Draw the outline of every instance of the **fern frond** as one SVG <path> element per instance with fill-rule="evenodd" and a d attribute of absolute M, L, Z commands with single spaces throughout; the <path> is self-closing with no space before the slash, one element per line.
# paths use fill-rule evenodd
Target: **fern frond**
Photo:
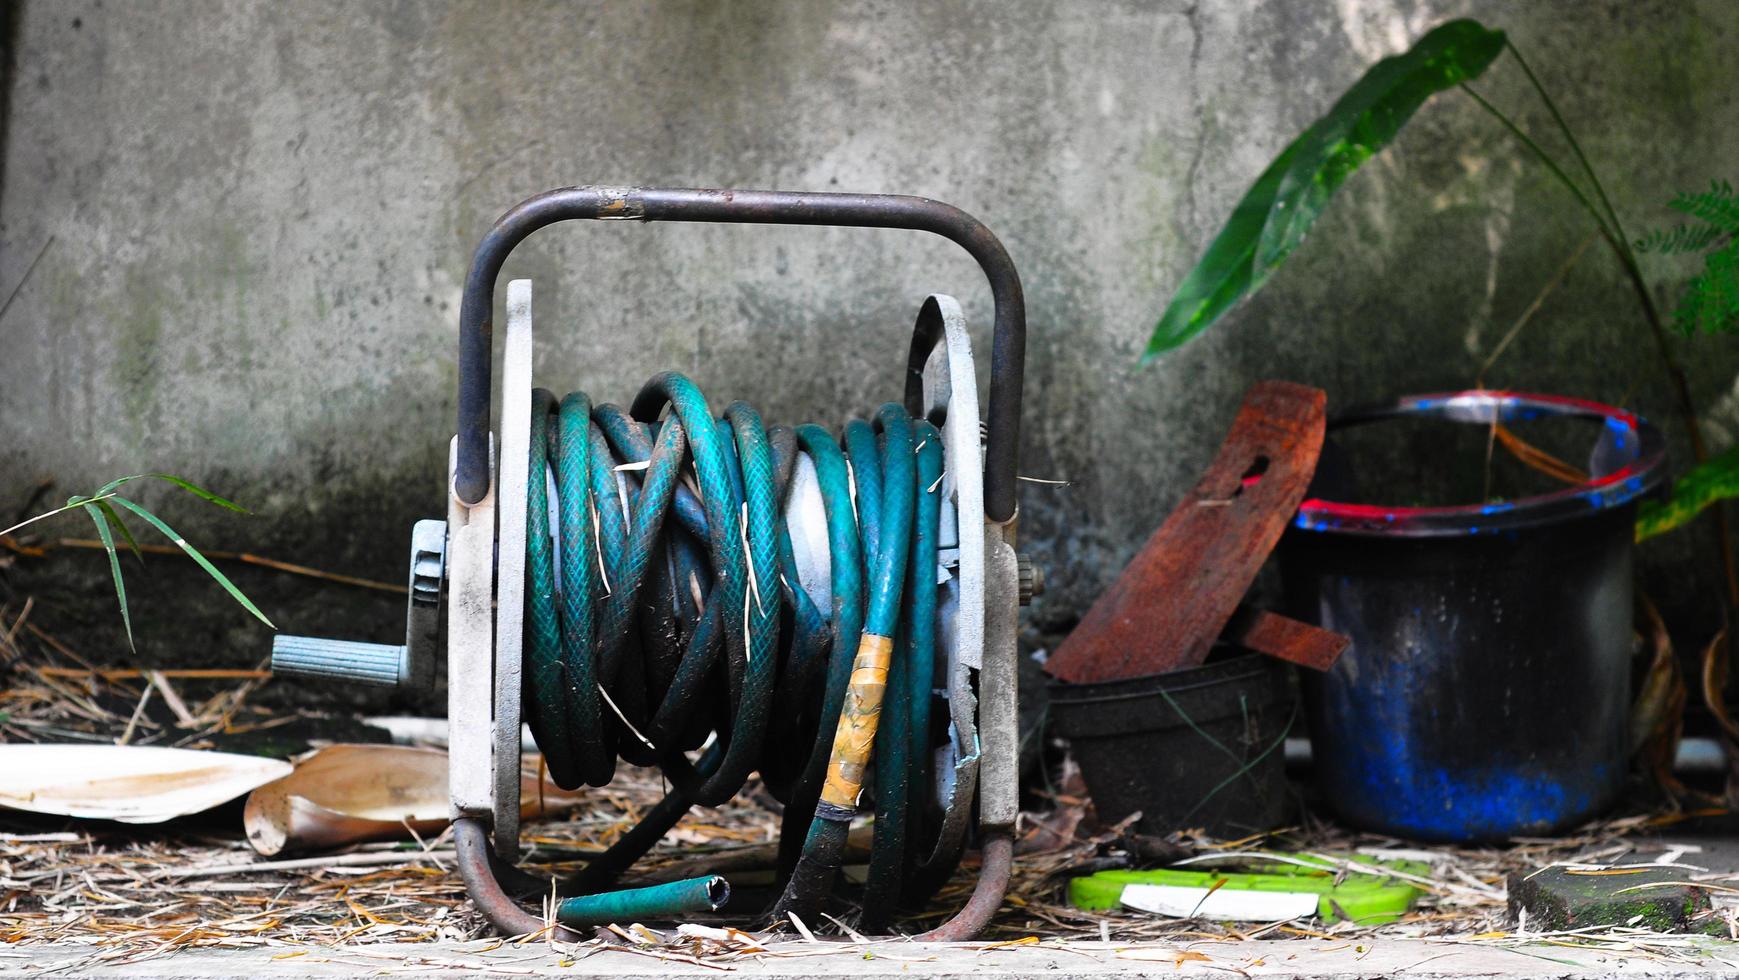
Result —
<path fill-rule="evenodd" d="M 1709 191 L 1696 194 L 1679 193 L 1668 206 L 1720 228 L 1726 232 L 1739 234 L 1739 199 L 1730 183 L 1723 181 L 1714 181 Z"/>
<path fill-rule="evenodd" d="M 1710 333 L 1739 333 L 1739 238 L 1706 255 L 1704 270 L 1687 284 L 1685 294 L 1674 312 L 1675 325 L 1684 335 L 1690 336 L 1697 332 Z"/>
<path fill-rule="evenodd" d="M 1654 229 L 1633 244 L 1637 252 L 1670 255 L 1699 253 L 1718 242 L 1727 232 L 1715 225 L 1699 223 L 1687 223 L 1671 227 Z"/>

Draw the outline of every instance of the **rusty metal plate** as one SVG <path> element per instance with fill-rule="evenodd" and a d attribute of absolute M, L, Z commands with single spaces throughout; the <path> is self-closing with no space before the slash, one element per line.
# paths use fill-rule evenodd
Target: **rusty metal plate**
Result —
<path fill-rule="evenodd" d="M 1315 468 L 1325 434 L 1326 395 L 1321 390 L 1288 382 L 1262 381 L 1248 391 L 1230 432 L 1211 466 L 1046 663 L 1047 673 L 1068 683 L 1089 683 L 1151 675 L 1200 664 L 1230 619 L 1303 498 Z"/>
<path fill-rule="evenodd" d="M 1250 650 L 1320 672 L 1328 670 L 1351 643 L 1350 637 L 1268 611 L 1240 606 L 1222 633 L 1226 639 Z"/>

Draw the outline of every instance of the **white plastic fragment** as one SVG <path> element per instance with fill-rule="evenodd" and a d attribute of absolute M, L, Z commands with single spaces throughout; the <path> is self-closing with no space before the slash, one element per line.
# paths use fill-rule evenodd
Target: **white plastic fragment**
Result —
<path fill-rule="evenodd" d="M 1204 887 L 1142 884 L 1131 884 L 1124 887 L 1119 901 L 1126 907 L 1170 917 L 1185 918 L 1205 918 L 1224 921 L 1257 922 L 1276 922 L 1311 916 L 1318 911 L 1319 897 L 1315 893 L 1242 890 L 1225 887 L 1215 890 Z"/>

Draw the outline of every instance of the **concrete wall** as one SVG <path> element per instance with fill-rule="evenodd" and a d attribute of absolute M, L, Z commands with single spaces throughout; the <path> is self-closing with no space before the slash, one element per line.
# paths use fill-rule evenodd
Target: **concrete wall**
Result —
<path fill-rule="evenodd" d="M 1334 403 L 1470 384 L 1493 343 L 1590 229 L 1559 187 L 1463 96 L 1429 104 L 1394 150 L 1370 162 L 1263 296 L 1159 366 L 1134 362 L 1166 298 L 1258 170 L 1368 65 L 1449 16 L 1471 14 L 1510 30 L 1577 126 L 1633 230 L 1671 217 L 1660 205 L 1676 190 L 1736 176 L 1739 8 L 1728 2 L 1130 2 L 803 3 L 143 2 L 32 0 L 20 17 L 0 203 L 0 291 L 25 280 L 0 321 L 0 509 L 10 513 L 48 475 L 58 497 L 142 468 L 179 472 L 238 497 L 260 515 L 248 522 L 165 500 L 196 542 L 397 579 L 411 519 L 440 513 L 445 444 L 452 430 L 456 305 L 471 247 L 498 212 L 537 189 L 582 182 L 901 191 L 948 200 L 983 218 L 1002 238 L 1025 277 L 1031 320 L 1022 472 L 1070 484 L 1024 488 L 1024 531 L 1055 587 L 1036 612 L 1043 622 L 1066 623 L 1134 550 L 1206 461 L 1249 382 L 1273 375 L 1326 386 Z M 989 296 L 970 261 L 944 242 L 901 233 L 615 225 L 552 229 L 519 250 L 506 273 L 537 280 L 542 383 L 622 401 L 659 368 L 686 370 L 719 399 L 750 397 L 773 420 L 830 420 L 896 395 L 907 329 L 926 292 L 952 291 L 984 326 Z M 1596 246 L 1486 380 L 1631 403 L 1667 417 L 1666 389 L 1617 266 Z M 334 632 L 369 616 L 379 639 L 394 634 L 393 607 L 320 586 L 262 586 L 285 629 Z M 1684 348 L 1717 445 L 1739 436 L 1739 343 L 1702 339 Z M 141 640 L 157 657 L 187 656 L 172 625 L 223 619 L 204 656 L 251 663 L 266 643 L 200 587 L 215 613 L 172 602 Z M 1544 136 L 1550 122 L 1507 61 L 1480 87 Z M 18 563 L 12 576 L 46 576 L 43 563 Z M 77 566 L 100 586 L 100 561 Z"/>

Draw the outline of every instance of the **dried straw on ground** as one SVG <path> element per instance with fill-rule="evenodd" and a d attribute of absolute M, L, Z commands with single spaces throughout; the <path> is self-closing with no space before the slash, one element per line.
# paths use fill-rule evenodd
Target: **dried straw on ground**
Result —
<path fill-rule="evenodd" d="M 400 845 L 364 845 L 339 853 L 266 861 L 247 849 L 236 814 L 219 815 L 144 828 L 0 815 L 0 941 L 22 951 L 46 943 L 82 944 L 97 959 L 130 961 L 188 947 L 282 947 L 285 958 L 369 947 L 370 966 L 384 942 L 485 941 L 487 927 L 465 899 L 445 835 Z M 1055 945 L 1108 941 L 1135 952 L 1234 939 L 1299 939 L 1357 946 L 1369 938 L 1403 936 L 1458 943 L 1570 945 L 1671 960 L 1705 958 L 1709 940 L 1624 929 L 1543 934 L 1508 923 L 1502 883 L 1511 872 L 1548 863 L 1619 864 L 1645 846 L 1656 850 L 1673 817 L 1634 815 L 1597 823 L 1562 838 L 1518 841 L 1506 848 L 1422 848 L 1314 822 L 1261 839 L 1225 842 L 1186 838 L 1180 843 L 1202 851 L 1287 850 L 1355 857 L 1405 857 L 1429 863 L 1419 906 L 1400 923 L 1379 927 L 1290 923 L 1251 928 L 1135 913 L 1087 913 L 1069 907 L 1063 893 L 1069 876 L 1123 861 L 1118 828 L 1097 828 L 1083 800 L 1059 795 L 1052 810 L 1022 815 L 1020 852 L 1010 893 L 984 944 Z M 266 680 L 261 672 L 97 671 L 28 623 L 28 610 L 0 610 L 0 740 L 79 740 L 202 747 L 239 733 L 264 731 L 305 719 L 256 709 L 248 698 Z M 777 806 L 753 787 L 723 808 L 692 811 L 634 871 L 648 880 L 767 863 L 778 826 Z M 528 865 L 554 874 L 573 869 L 615 839 L 659 799 L 665 787 L 655 772 L 627 769 L 565 820 L 531 822 L 524 831 Z M 655 932 L 623 923 L 614 938 L 649 955 L 720 966 L 739 956 L 764 954 L 765 935 L 733 931 L 720 918 Z M 971 859 L 926 911 L 899 924 L 911 932 L 938 922 L 964 901 L 976 871 Z M 837 920 L 805 924 L 803 932 L 854 941 L 850 908 Z"/>

